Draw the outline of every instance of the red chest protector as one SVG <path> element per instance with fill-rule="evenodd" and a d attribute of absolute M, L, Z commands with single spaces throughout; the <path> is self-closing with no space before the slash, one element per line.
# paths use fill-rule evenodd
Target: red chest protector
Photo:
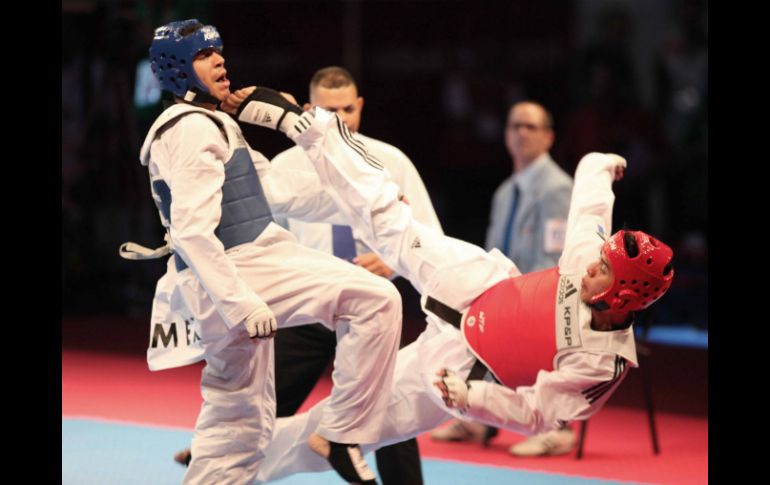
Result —
<path fill-rule="evenodd" d="M 553 370 L 553 360 L 557 352 L 556 337 L 556 296 L 559 276 L 557 267 L 505 280 L 490 288 L 473 301 L 463 320 L 462 330 L 469 346 L 473 352 L 502 383 L 511 388 L 534 383 L 539 370 Z"/>

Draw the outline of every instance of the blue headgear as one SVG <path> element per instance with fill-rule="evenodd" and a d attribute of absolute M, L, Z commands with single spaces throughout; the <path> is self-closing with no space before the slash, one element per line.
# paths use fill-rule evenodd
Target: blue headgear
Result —
<path fill-rule="evenodd" d="M 214 26 L 204 26 L 187 35 L 183 36 L 179 33 L 186 28 L 201 24 L 196 18 L 182 21 L 176 21 L 157 28 L 154 33 L 154 37 L 149 50 L 152 70 L 159 82 L 162 90 L 172 92 L 176 97 L 184 98 L 188 91 L 210 95 L 208 88 L 198 78 L 193 67 L 193 59 L 201 51 L 210 47 L 221 53 L 223 43 L 219 34 Z"/>

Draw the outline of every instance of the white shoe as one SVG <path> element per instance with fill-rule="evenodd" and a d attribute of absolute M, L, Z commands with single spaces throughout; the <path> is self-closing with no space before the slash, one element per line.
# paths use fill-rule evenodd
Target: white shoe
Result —
<path fill-rule="evenodd" d="M 438 441 L 471 441 L 482 442 L 485 436 L 486 426 L 475 422 L 468 422 L 456 419 L 447 426 L 440 428 L 434 429 L 430 434 L 431 439 Z"/>
<path fill-rule="evenodd" d="M 548 456 L 565 454 L 574 449 L 576 442 L 576 438 L 575 434 L 570 428 L 554 430 L 533 436 L 524 441 L 512 446 L 509 450 L 510 453 L 517 456 Z"/>

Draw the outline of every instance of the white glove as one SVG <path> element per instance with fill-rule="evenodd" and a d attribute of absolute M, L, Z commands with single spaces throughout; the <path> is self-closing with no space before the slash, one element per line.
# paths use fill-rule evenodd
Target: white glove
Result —
<path fill-rule="evenodd" d="M 626 159 L 616 154 L 609 153 L 608 156 L 610 157 L 613 169 L 613 181 L 618 181 L 622 179 L 624 175 L 625 171 L 627 167 L 627 163 Z"/>
<path fill-rule="evenodd" d="M 469 385 L 465 381 L 461 379 L 453 372 L 443 369 L 437 374 L 442 379 L 434 383 L 442 393 L 442 397 L 446 405 L 451 408 L 455 408 L 462 412 L 467 411 Z"/>
<path fill-rule="evenodd" d="M 277 329 L 277 323 L 274 314 L 267 305 L 262 304 L 248 316 L 246 318 L 243 322 L 246 328 L 250 338 L 258 338 L 262 339 L 267 338 L 273 338 Z"/>
<path fill-rule="evenodd" d="M 627 162 L 625 158 L 619 155 L 612 153 L 607 153 L 611 160 L 611 162 L 615 167 L 619 167 L 626 168 L 627 166 Z"/>

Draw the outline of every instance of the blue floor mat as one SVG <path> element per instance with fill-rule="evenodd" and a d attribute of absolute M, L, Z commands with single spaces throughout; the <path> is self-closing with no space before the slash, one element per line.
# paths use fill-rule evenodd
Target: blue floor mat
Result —
<path fill-rule="evenodd" d="M 189 446 L 193 432 L 183 430 L 82 419 L 62 419 L 62 485 L 133 485 L 176 484 L 181 483 L 185 469 L 172 460 L 173 453 Z M 490 484 L 565 485 L 583 485 L 594 483 L 606 485 L 628 483 L 624 482 L 575 477 L 439 460 L 423 459 L 422 464 L 425 484 L 451 483 L 457 485 L 486 483 Z M 286 478 L 272 483 L 284 485 L 337 485 L 343 482 L 333 471 L 323 473 L 301 474 Z M 376 470 L 374 458 L 372 454 L 366 457 L 372 469 Z"/>

